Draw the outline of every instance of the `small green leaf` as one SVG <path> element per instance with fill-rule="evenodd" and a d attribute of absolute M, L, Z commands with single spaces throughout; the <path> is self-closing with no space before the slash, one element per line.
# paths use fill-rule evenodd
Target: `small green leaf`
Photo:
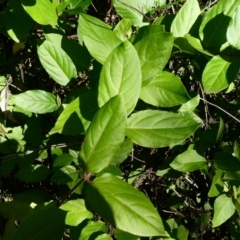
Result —
<path fill-rule="evenodd" d="M 239 182 L 240 180 L 240 171 L 227 171 L 224 175 L 223 180 L 228 181 L 235 181 Z"/>
<path fill-rule="evenodd" d="M 95 173 L 99 172 L 110 164 L 121 145 L 124 140 L 126 128 L 126 112 L 124 104 L 123 99 L 119 94 L 109 100 L 103 107 L 99 109 L 94 118 L 90 126 L 87 131 L 84 142 L 83 142 L 80 154 L 80 159 L 85 171 Z"/>
<path fill-rule="evenodd" d="M 126 18 L 130 20 L 133 26 L 138 27 L 140 27 L 148 24 L 149 23 L 143 22 L 143 15 L 148 12 L 148 9 L 152 9 L 152 8 L 154 5 L 154 1 L 152 0 L 145 1 L 145 0 L 132 1 L 130 0 L 122 0 L 124 1 L 112 0 L 114 7 L 119 15 L 123 18 Z"/>
<path fill-rule="evenodd" d="M 234 152 L 234 156 L 238 159 L 240 159 L 240 148 L 238 143 L 235 139 L 233 147 Z"/>
<path fill-rule="evenodd" d="M 38 46 L 37 50 L 40 61 L 44 68 L 51 77 L 59 84 L 63 86 L 66 86 L 70 81 L 72 79 L 77 77 L 77 73 L 76 68 L 69 56 L 68 56 L 64 50 L 58 46 L 50 42 L 45 40 L 40 46 Z"/>
<path fill-rule="evenodd" d="M 9 218 L 14 217 L 16 221 L 17 220 L 20 221 L 29 215 L 33 212 L 33 210 L 28 204 L 17 201 L 12 201 L 10 202 L 5 202 L 0 204 L 0 215 L 5 218 Z"/>
<path fill-rule="evenodd" d="M 130 240 L 140 240 L 140 237 L 136 236 L 131 234 L 118 229 L 116 229 L 114 233 L 114 237 L 118 240 L 127 240 L 125 239 Z"/>
<path fill-rule="evenodd" d="M 226 221 L 233 215 L 235 211 L 235 207 L 233 203 L 232 198 L 229 197 L 225 194 L 223 194 L 216 198 L 216 199 L 214 203 L 214 211 L 213 222 L 212 220 L 213 225 L 212 227 L 214 228 L 219 226 Z"/>
<path fill-rule="evenodd" d="M 186 113 L 193 112 L 198 105 L 200 100 L 200 96 L 198 94 L 197 96 L 193 98 L 187 102 L 182 105 L 178 111 L 180 113 L 184 113 L 182 114 Z"/>
<path fill-rule="evenodd" d="M 238 72 L 239 68 L 239 61 L 232 58 L 231 62 L 224 59 L 220 56 L 219 55 L 214 57 L 207 63 L 207 64 L 203 72 L 202 79 L 203 86 L 206 93 L 216 93 L 228 87 L 228 86 L 235 78 Z"/>
<path fill-rule="evenodd" d="M 122 94 L 127 112 L 129 115 L 135 107 L 139 97 L 142 83 L 140 63 L 136 51 L 132 45 L 129 41 L 125 41 L 125 42 L 118 46 L 110 55 L 105 62 L 102 69 L 100 78 L 99 87 L 98 93 L 99 93 L 98 97 L 99 107 L 103 106 L 109 99 L 119 94 Z"/>
<path fill-rule="evenodd" d="M 51 112 L 55 111 L 58 107 L 57 100 L 55 96 L 51 93 L 41 90 L 30 90 L 23 93 L 16 95 L 12 96 L 14 103 L 15 104 L 23 109 L 36 113 L 42 114 L 44 113 Z"/>
<path fill-rule="evenodd" d="M 49 24 L 53 26 L 53 27 L 57 25 L 58 17 L 57 18 L 56 8 L 53 2 L 51 1 L 41 0 L 33 1 L 29 2 L 29 0 L 22 0 L 21 2 L 23 7 L 28 14 L 38 23 L 43 25 L 47 25 Z"/>
<path fill-rule="evenodd" d="M 88 223 L 86 227 L 84 227 L 79 238 L 79 240 L 90 240 L 93 238 L 90 236 L 94 235 L 92 236 L 96 237 L 102 234 L 107 232 L 107 227 L 104 222 L 99 221 L 95 221 L 97 222 L 92 222 Z"/>
<path fill-rule="evenodd" d="M 85 204 L 84 200 L 80 199 L 76 199 L 78 200 L 72 200 L 68 201 L 61 206 L 60 209 L 67 211 L 67 215 L 65 221 L 66 224 L 72 226 L 77 226 L 84 220 L 88 218 L 92 218 L 93 216 L 93 214 L 87 210 Z"/>
<path fill-rule="evenodd" d="M 188 115 L 184 116 L 180 114 L 173 113 L 164 111 L 152 110 L 145 110 L 132 114 L 128 120 L 127 132 L 127 136 L 135 143 L 141 146 L 156 148 L 163 147 L 179 143 L 179 142 L 183 141 L 196 131 L 195 130 L 200 126 L 199 121 L 196 121 L 195 118 L 199 118 L 195 115 L 194 116 Z"/>
<path fill-rule="evenodd" d="M 56 170 L 55 170 L 53 175 L 50 180 L 52 182 L 60 184 L 63 184 L 74 181 L 75 180 L 78 178 L 78 173 L 75 167 L 70 165 L 68 165 Z"/>
<path fill-rule="evenodd" d="M 172 168 L 176 170 L 182 172 L 186 172 L 184 173 L 195 171 L 201 169 L 205 169 L 207 166 L 207 162 L 205 158 L 201 156 L 194 150 L 188 150 L 178 155 L 173 161 L 170 165 Z"/>
<path fill-rule="evenodd" d="M 106 234 L 102 234 L 97 237 L 96 240 L 112 240 L 111 236 L 110 235 L 105 233 Z"/>
<path fill-rule="evenodd" d="M 224 184 L 224 182 L 222 180 L 223 171 L 221 170 L 216 170 L 215 173 L 215 175 L 212 181 L 211 187 L 208 193 L 208 196 L 211 197 L 215 197 L 219 195 L 219 194 L 223 192 Z"/>
<path fill-rule="evenodd" d="M 116 177 L 109 174 L 104 174 L 99 177 L 95 178 L 93 182 L 86 183 L 85 190 L 86 200 L 93 210 L 99 214 L 99 215 L 119 229 L 132 234 L 142 236 L 165 236 L 165 233 L 162 221 L 157 211 L 154 207 L 150 201 L 143 193 L 138 191 L 127 183 L 123 181 Z"/>
<path fill-rule="evenodd" d="M 63 111 L 58 118 L 53 128 L 50 132 L 50 134 L 56 133 L 56 132 L 60 133 L 64 135 L 76 135 L 81 134 L 85 132 L 89 126 L 94 115 L 98 109 L 98 105 L 96 97 L 97 96 L 97 92 L 93 91 L 89 91 L 89 92 L 82 94 L 70 103 Z M 88 103 L 89 104 L 84 104 L 84 103 Z"/>
<path fill-rule="evenodd" d="M 134 45 L 139 56 L 142 72 L 142 76 L 143 86 L 145 85 L 145 81 L 153 78 L 159 74 L 162 71 L 170 57 L 171 52 L 173 45 L 173 39 L 172 34 L 167 33 L 162 30 L 162 26 L 154 26 L 148 26 L 141 28 L 141 31 L 139 31 L 139 36 L 136 37 L 140 40 Z"/>
<path fill-rule="evenodd" d="M 132 32 L 131 21 L 128 19 L 122 19 L 116 26 L 113 31 L 116 35 L 121 41 L 124 41 L 131 37 Z"/>
<path fill-rule="evenodd" d="M 240 162 L 237 158 L 233 157 L 230 153 L 226 152 L 218 152 L 220 153 L 216 153 L 213 159 L 214 165 L 216 168 L 225 171 L 240 171 Z"/>
<path fill-rule="evenodd" d="M 111 29 L 111 27 L 98 19 L 91 16 L 85 14 L 81 14 L 79 18 L 78 31 L 78 35 L 80 40 L 82 38 L 87 48 L 92 56 L 98 61 L 103 64 L 112 51 L 120 44 L 122 43 L 122 42 Z"/>
<path fill-rule="evenodd" d="M 197 0 L 188 0 L 181 8 L 178 12 L 172 23 L 171 28 L 171 32 L 172 32 L 174 37 L 184 37 L 184 35 L 188 33 L 192 26 L 194 24 L 201 12 L 199 5 Z"/>
<path fill-rule="evenodd" d="M 53 167 L 62 167 L 68 165 L 70 165 L 72 162 L 74 158 L 74 157 L 69 154 L 67 154 L 65 153 L 60 155 L 54 160 Z"/>
<path fill-rule="evenodd" d="M 239 18 L 240 12 L 240 5 L 236 10 L 232 16 L 232 17 L 227 30 L 227 39 L 230 44 L 231 45 L 235 48 L 239 50 L 240 50 L 240 35 L 239 31 L 240 25 L 240 16 Z"/>
<path fill-rule="evenodd" d="M 186 90 L 184 86 L 178 77 L 173 74 L 166 72 L 163 71 L 155 77 L 149 81 L 145 81 L 145 83 L 143 87 L 142 88 L 140 98 L 147 103 L 153 105 L 153 106 L 164 107 L 171 107 L 185 103 L 189 100 L 189 97 Z"/>
<path fill-rule="evenodd" d="M 26 182 L 38 182 L 43 180 L 47 178 L 50 173 L 50 171 L 47 167 L 43 165 L 36 164 L 34 165 L 29 165 L 25 167 L 21 168 L 15 176 L 20 180 Z"/>

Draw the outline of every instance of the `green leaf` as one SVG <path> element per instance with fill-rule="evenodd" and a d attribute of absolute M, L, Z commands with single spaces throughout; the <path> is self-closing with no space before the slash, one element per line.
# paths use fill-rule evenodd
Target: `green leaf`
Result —
<path fill-rule="evenodd" d="M 178 155 L 173 161 L 170 165 L 172 168 L 178 171 L 187 173 L 188 172 L 197 171 L 195 170 L 205 169 L 207 166 L 207 162 L 205 158 L 200 155 L 194 150 L 188 150 Z"/>
<path fill-rule="evenodd" d="M 157 211 L 154 207 L 150 201 L 143 193 L 138 191 L 127 183 L 123 181 L 116 177 L 109 174 L 104 174 L 99 177 L 95 178 L 93 182 L 86 183 L 85 188 L 86 201 L 87 201 L 91 208 L 107 221 L 112 224 L 117 228 L 124 231 L 135 235 L 144 236 L 165 236 L 165 233 L 162 221 Z"/>
<path fill-rule="evenodd" d="M 172 23 L 171 28 L 171 32 L 172 32 L 174 37 L 184 37 L 184 35 L 188 33 L 192 26 L 194 24 L 201 12 L 199 5 L 197 0 L 188 0 L 181 8 L 178 12 Z"/>
<path fill-rule="evenodd" d="M 226 1 L 219 1 L 214 7 L 210 8 L 202 22 L 200 27 L 199 32 L 200 37 L 203 42 L 205 48 L 209 48 L 216 51 L 220 49 L 221 45 L 225 43 L 227 41 L 226 34 L 229 23 L 231 19 L 231 17 L 240 3 L 240 0 L 230 0 Z"/>
<path fill-rule="evenodd" d="M 5 9 L 3 16 L 4 25 L 6 29 L 9 36 L 16 42 L 25 42 L 29 31 L 33 25 L 33 21 L 32 20 L 29 16 L 24 10 L 20 2 L 19 2 L 15 0 L 11 0 Z"/>
<path fill-rule="evenodd" d="M 22 221 L 16 232 L 15 232 L 7 238 L 4 240 L 41 240 L 46 239 L 57 240 L 61 239 L 64 233 L 65 225 L 65 220 L 66 212 L 57 208 L 47 206 L 37 210 Z"/>
<path fill-rule="evenodd" d="M 110 235 L 105 233 L 106 234 L 102 234 L 97 237 L 96 240 L 112 240 L 111 236 Z"/>
<path fill-rule="evenodd" d="M 127 112 L 129 115 L 135 107 L 139 97 L 142 83 L 140 63 L 136 51 L 130 42 L 126 41 L 118 46 L 110 55 L 105 62 L 102 69 L 100 78 L 99 87 L 98 93 L 99 93 L 98 97 L 99 107 L 103 106 L 109 99 L 119 94 L 122 94 Z"/>
<path fill-rule="evenodd" d="M 132 32 L 131 21 L 128 19 L 122 19 L 116 26 L 113 31 L 116 35 L 121 41 L 124 41 L 131 37 Z"/>
<path fill-rule="evenodd" d="M 66 224 L 72 226 L 77 226 L 84 220 L 88 218 L 92 218 L 93 216 L 93 214 L 87 210 L 85 204 L 84 200 L 80 199 L 76 199 L 78 200 L 72 200 L 68 201 L 61 206 L 60 209 L 67 211 L 67 215 L 65 221 Z"/>
<path fill-rule="evenodd" d="M 118 95 L 108 101 L 103 107 L 99 109 L 94 118 L 90 126 L 87 131 L 82 147 L 80 154 L 81 163 L 83 164 L 85 171 L 95 173 L 99 172 L 110 164 L 121 145 L 124 140 L 126 128 L 126 112 L 122 96 Z"/>
<path fill-rule="evenodd" d="M 164 107 L 171 107 L 185 103 L 189 100 L 189 97 L 185 88 L 180 79 L 176 76 L 175 75 L 168 72 L 162 72 L 149 81 L 146 81 L 141 91 L 141 93 L 140 98 L 147 103 L 153 105 L 153 106 Z"/>
<path fill-rule="evenodd" d="M 239 50 L 240 50 L 240 35 L 239 31 L 240 27 L 240 6 L 238 6 L 238 7 L 232 16 L 232 17 L 227 30 L 227 39 L 230 44 L 231 45 L 235 48 Z"/>
<path fill-rule="evenodd" d="M 26 182 L 38 182 L 43 180 L 47 178 L 50 173 L 50 171 L 47 167 L 43 165 L 36 164 L 34 165 L 29 165 L 25 167 L 21 168 L 15 176 L 20 180 Z"/>
<path fill-rule="evenodd" d="M 134 45 L 139 56 L 142 71 L 142 75 L 143 87 L 146 80 L 150 80 L 160 73 L 162 71 L 170 57 L 171 52 L 173 44 L 173 39 L 172 34 L 167 33 L 162 30 L 162 26 L 156 26 L 148 26 L 141 28 L 141 31 L 139 31 L 139 41 Z"/>
<path fill-rule="evenodd" d="M 213 55 L 207 51 L 204 50 L 202 46 L 201 41 L 197 38 L 193 37 L 189 34 L 186 34 L 184 37 L 186 38 L 190 45 L 196 49 L 198 51 L 206 55 L 213 57 L 215 55 Z"/>
<path fill-rule="evenodd" d="M 55 170 L 53 175 L 50 180 L 52 182 L 60 184 L 63 184 L 74 181 L 78 178 L 78 173 L 75 167 L 70 165 L 68 165 L 56 170 Z"/>
<path fill-rule="evenodd" d="M 89 126 L 94 115 L 98 109 L 98 105 L 96 97 L 98 93 L 94 91 L 90 91 L 81 95 L 70 103 L 63 111 L 58 118 L 53 128 L 50 132 L 50 134 L 56 133 L 60 133 L 64 135 L 76 135 L 81 134 L 85 132 Z M 89 104 L 84 104 L 87 103 Z"/>
<path fill-rule="evenodd" d="M 182 105 L 178 111 L 180 113 L 184 113 L 182 114 L 186 113 L 193 112 L 198 105 L 200 100 L 200 96 L 198 94 L 197 96 L 193 98 L 187 102 Z"/>
<path fill-rule="evenodd" d="M 60 155 L 54 160 L 53 167 L 62 167 L 68 165 L 70 165 L 74 159 L 74 157 L 69 154 L 67 154 L 65 153 Z"/>
<path fill-rule="evenodd" d="M 230 153 L 226 152 L 220 152 L 216 154 L 215 155 L 213 159 L 214 165 L 217 169 L 220 169 L 224 171 L 240 171 L 240 162 L 237 158 L 233 157 Z"/>
<path fill-rule="evenodd" d="M 23 7 L 27 13 L 31 16 L 32 19 L 38 23 L 43 25 L 47 25 L 49 24 L 53 26 L 53 27 L 57 25 L 58 17 L 57 18 L 56 8 L 53 2 L 51 1 L 41 0 L 33 1 L 29 2 L 29 0 L 22 0 L 21 2 Z"/>
<path fill-rule="evenodd" d="M 127 137 L 121 145 L 119 149 L 111 162 L 111 164 L 116 165 L 117 165 L 123 162 L 132 151 L 133 149 L 133 142 L 128 138 Z"/>
<path fill-rule="evenodd" d="M 16 95 L 12 96 L 14 103 L 15 104 L 23 109 L 30 111 L 34 113 L 38 113 L 41 114 L 55 111 L 59 106 L 58 106 L 56 97 L 51 93 L 41 90 L 30 90 L 23 93 Z"/>
<path fill-rule="evenodd" d="M 127 132 L 127 136 L 135 143 L 142 146 L 153 148 L 158 148 L 176 144 L 183 141 L 195 132 L 195 131 L 200 125 L 199 121 L 197 121 L 191 116 L 182 116 L 184 115 L 169 112 L 154 110 L 146 110 L 136 113 L 132 114 L 128 120 Z"/>
<path fill-rule="evenodd" d="M 104 223 L 100 221 L 95 221 L 97 222 L 92 222 L 88 223 L 86 227 L 84 227 L 79 238 L 79 240 L 90 240 L 102 234 L 107 232 L 107 227 Z"/>
<path fill-rule="evenodd" d="M 219 195 L 219 194 L 223 192 L 224 184 L 224 182 L 222 180 L 223 171 L 221 170 L 216 170 L 215 173 L 215 175 L 212 181 L 211 187 L 208 193 L 208 196 L 211 197 L 215 197 Z"/>
<path fill-rule="evenodd" d="M 62 48 L 50 42 L 45 40 L 40 46 L 38 46 L 37 50 L 40 61 L 42 65 L 47 72 L 53 79 L 55 81 L 59 84 L 63 86 L 65 86 L 69 83 L 72 78 L 76 78 L 77 77 L 77 73 L 76 68 L 70 58 Z"/>
<path fill-rule="evenodd" d="M 233 215 L 235 211 L 235 207 L 232 201 L 232 198 L 229 197 L 225 194 L 223 194 L 216 198 L 216 199 L 214 203 L 214 214 L 212 224 L 213 224 L 212 227 L 214 228 L 219 226 L 226 221 Z"/>
<path fill-rule="evenodd" d="M 5 202 L 0 204 L 0 215 L 5 218 L 9 218 L 13 217 L 17 220 L 20 221 L 29 215 L 33 212 L 33 210 L 28 204 L 17 201 L 13 201 L 9 202 Z"/>
<path fill-rule="evenodd" d="M 230 61 L 226 60 L 220 56 L 219 55 L 214 57 L 207 63 L 207 64 L 203 72 L 202 79 L 203 86 L 205 91 L 207 94 L 212 93 L 216 93 L 228 87 L 228 86 L 235 78 L 238 72 L 239 68 L 239 62 L 237 59 L 233 59 Z"/>
<path fill-rule="evenodd" d="M 227 171 L 224 175 L 223 180 L 228 181 L 235 181 L 239 182 L 240 180 L 240 171 Z"/>
<path fill-rule="evenodd" d="M 85 14 L 81 14 L 79 18 L 78 31 L 79 40 L 82 37 L 85 44 L 91 55 L 98 61 L 103 64 L 112 51 L 120 44 L 122 43 L 122 42 L 111 29 L 111 27 L 98 19 L 91 16 Z"/>
<path fill-rule="evenodd" d="M 150 11 L 154 5 L 154 1 L 152 0 L 144 1 L 146 0 L 137 0 L 139 1 L 124 0 L 120 1 L 116 0 L 111 1 L 113 2 L 114 7 L 119 15 L 123 18 L 126 18 L 130 20 L 133 26 L 138 27 L 139 27 L 149 24 L 145 22 L 143 22 L 143 15 L 148 12 L 148 8 Z"/>
<path fill-rule="evenodd" d="M 240 148 L 238 143 L 235 139 L 233 147 L 234 152 L 234 156 L 238 159 L 240 159 Z"/>

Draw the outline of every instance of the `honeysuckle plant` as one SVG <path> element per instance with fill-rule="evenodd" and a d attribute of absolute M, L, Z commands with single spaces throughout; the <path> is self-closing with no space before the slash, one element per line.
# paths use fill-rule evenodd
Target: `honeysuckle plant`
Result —
<path fill-rule="evenodd" d="M 240 190 L 239 185 L 240 162 L 238 124 L 238 99 L 232 98 L 238 95 L 238 82 L 240 39 L 240 0 L 223 0 L 203 7 L 197 0 L 171 2 L 159 0 L 145 1 L 111 0 L 110 10 L 119 18 L 112 25 L 89 13 L 90 8 L 95 8 L 92 0 L 40 0 L 32 1 L 2 0 L 0 6 L 2 11 L 0 28 L 2 37 L 0 85 L 1 89 L 0 169 L 3 186 L 0 214 L 6 220 L 2 240 L 43 239 L 81 239 L 117 240 L 130 239 L 186 239 L 195 238 L 200 224 L 204 228 L 218 229 L 222 226 L 228 226 L 231 237 L 239 235 Z M 124 177 L 120 166 L 129 156 L 133 156 L 135 148 L 168 149 L 174 153 L 157 168 L 156 175 L 171 182 L 168 192 L 180 186 L 170 172 L 189 181 L 189 176 L 197 172 L 206 181 L 204 197 L 195 189 L 196 198 L 204 207 L 192 223 L 177 217 L 186 204 L 187 199 L 181 205 L 168 204 L 178 214 L 167 218 L 152 202 L 150 198 Z M 176 8 L 175 14 L 169 15 L 169 9 Z M 4 48 L 11 44 L 11 51 Z M 9 75 L 13 80 L 10 86 Z"/>

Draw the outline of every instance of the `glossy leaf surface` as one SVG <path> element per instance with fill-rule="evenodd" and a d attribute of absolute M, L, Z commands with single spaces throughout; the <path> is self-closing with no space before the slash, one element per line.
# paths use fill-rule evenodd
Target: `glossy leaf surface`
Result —
<path fill-rule="evenodd" d="M 54 111 L 59 107 L 57 101 L 56 97 L 51 93 L 41 90 L 30 90 L 23 93 L 16 95 L 15 94 L 12 98 L 15 104 L 23 109 L 27 110 L 32 112 L 41 114 Z"/>
<path fill-rule="evenodd" d="M 65 86 L 69 83 L 72 78 L 76 78 L 77 77 L 77 73 L 76 68 L 70 58 L 62 48 L 48 41 L 44 41 L 38 48 L 37 50 L 40 61 L 44 68 L 51 77 L 59 84 L 63 86 Z"/>
<path fill-rule="evenodd" d="M 127 136 L 135 143 L 141 146 L 155 148 L 168 146 L 179 142 L 184 140 L 188 137 L 195 132 L 196 129 L 200 126 L 200 122 L 195 120 L 192 116 L 185 116 L 178 114 L 169 112 L 154 110 L 147 110 L 132 114 L 128 120 L 127 132 Z"/>
<path fill-rule="evenodd" d="M 95 211 L 106 220 L 112 224 L 119 229 L 130 233 L 135 235 L 146 236 L 165 236 L 165 233 L 162 221 L 156 210 L 151 203 L 144 194 L 138 191 L 127 183 L 109 174 L 104 174 L 99 177 L 95 178 L 93 182 L 89 182 L 86 186 L 85 193 L 86 197 L 86 201 L 90 204 L 91 208 Z"/>
<path fill-rule="evenodd" d="M 114 50 L 107 59 L 104 64 L 101 73 L 99 87 L 98 91 L 99 93 L 98 97 L 99 107 L 103 106 L 109 99 L 119 94 L 121 94 L 124 100 L 125 105 L 127 114 L 131 113 L 135 106 L 139 97 L 142 83 L 140 63 L 135 49 L 129 41 L 125 41 Z"/>
<path fill-rule="evenodd" d="M 86 172 L 97 173 L 110 164 L 116 153 L 124 140 L 126 128 L 126 112 L 123 99 L 122 97 L 118 95 L 108 101 L 103 107 L 99 109 L 94 118 L 90 126 L 87 131 L 86 136 L 81 148 L 80 156 L 81 162 Z"/>

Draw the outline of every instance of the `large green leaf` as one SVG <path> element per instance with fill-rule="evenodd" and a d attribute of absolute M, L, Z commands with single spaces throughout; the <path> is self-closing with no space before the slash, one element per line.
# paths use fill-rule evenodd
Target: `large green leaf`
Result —
<path fill-rule="evenodd" d="M 0 204 L 0 215 L 5 218 L 9 218 L 14 217 L 15 219 L 16 220 L 20 221 L 29 215 L 33 212 L 33 210 L 29 205 L 29 204 L 24 203 L 17 201 L 12 201 L 10 202 L 5 202 Z"/>
<path fill-rule="evenodd" d="M 86 200 L 92 209 L 96 212 L 107 221 L 114 225 L 117 228 L 135 235 L 142 236 L 165 236 L 165 233 L 162 221 L 157 211 L 152 204 L 148 198 L 141 192 L 140 192 L 127 183 L 114 176 L 110 174 L 104 174 L 99 177 L 95 178 L 93 182 L 86 183 L 85 188 L 85 192 Z"/>
<path fill-rule="evenodd" d="M 68 56 L 64 50 L 58 46 L 48 41 L 44 41 L 38 48 L 37 50 L 40 61 L 44 68 L 51 77 L 59 84 L 65 86 L 69 83 L 72 78 L 76 78 L 77 77 L 77 73 L 76 68 L 69 56 Z"/>
<path fill-rule="evenodd" d="M 214 203 L 214 214 L 212 223 L 213 228 L 220 226 L 220 225 L 226 221 L 233 215 L 235 211 L 235 207 L 233 203 L 232 198 L 227 196 L 226 194 L 223 194 L 216 198 L 216 199 Z"/>
<path fill-rule="evenodd" d="M 111 29 L 111 27 L 98 19 L 91 16 L 85 14 L 81 14 L 79 18 L 78 31 L 79 38 L 80 40 L 82 36 L 82 38 L 91 55 L 98 61 L 103 64 L 109 55 L 118 45 L 122 43 L 122 42 Z"/>
<path fill-rule="evenodd" d="M 139 97 L 141 88 L 142 81 L 141 76 L 141 69 L 139 59 L 135 49 L 129 41 L 125 41 L 114 50 L 107 59 L 104 64 L 101 73 L 98 93 L 99 93 L 98 97 L 99 107 L 103 106 L 109 99 L 119 94 L 122 94 L 127 112 L 129 115 L 135 107 Z"/>
<path fill-rule="evenodd" d="M 226 152 L 220 152 L 216 154 L 213 159 L 214 165 L 216 168 L 225 171 L 240 171 L 240 162 L 237 158 L 233 157 L 230 153 Z"/>
<path fill-rule="evenodd" d="M 201 24 L 199 31 L 199 34 L 203 42 L 205 48 L 210 48 L 214 50 L 219 50 L 222 44 L 223 44 L 227 41 L 226 34 L 227 29 L 232 15 L 233 14 L 240 3 L 240 0 L 229 0 L 227 1 L 219 1 L 214 7 L 210 8 Z"/>
<path fill-rule="evenodd" d="M 202 79 L 203 86 L 206 93 L 216 93 L 228 87 L 228 86 L 235 78 L 238 72 L 239 68 L 239 60 L 237 59 L 233 59 L 232 57 L 231 61 L 226 60 L 220 56 L 218 55 L 214 57 L 207 63 L 207 64 L 203 72 Z"/>
<path fill-rule="evenodd" d="M 22 0 L 21 2 L 23 7 L 28 14 L 38 23 L 43 25 L 47 25 L 49 24 L 53 26 L 53 27 L 58 24 L 57 23 L 58 19 L 55 5 L 52 1 L 40 0 L 32 1 L 26 0 Z"/>
<path fill-rule="evenodd" d="M 85 132 L 89 126 L 94 115 L 98 109 L 98 105 L 96 97 L 97 93 L 95 91 L 92 91 L 82 94 L 77 98 L 70 103 L 63 111 L 58 118 L 53 128 L 50 132 L 50 134 L 56 133 L 60 133 L 64 135 L 76 135 L 81 134 Z"/>
<path fill-rule="evenodd" d="M 141 237 L 137 236 L 131 234 L 118 229 L 116 229 L 114 233 L 114 237 L 118 240 L 127 240 L 125 239 L 130 240 L 140 240 L 140 238 Z"/>
<path fill-rule="evenodd" d="M 30 90 L 23 93 L 16 95 L 12 96 L 12 98 L 15 104 L 25 110 L 31 111 L 32 112 L 41 114 L 54 111 L 59 107 L 57 101 L 56 97 L 51 93 L 46 92 L 42 90 Z"/>
<path fill-rule="evenodd" d="M 154 5 L 155 1 L 153 0 L 147 0 L 149 1 L 143 0 L 134 1 L 128 0 L 124 0 L 120 1 L 116 0 L 114 0 L 112 1 L 116 10 L 121 17 L 124 18 L 130 19 L 131 22 L 133 26 L 139 27 L 143 26 L 147 24 L 146 21 L 144 24 L 143 19 L 143 15 L 149 11 L 150 10 L 151 10 Z"/>
<path fill-rule="evenodd" d="M 148 81 L 146 81 L 141 91 L 141 93 L 140 98 L 147 103 L 155 106 L 162 107 L 171 107 L 185 103 L 189 100 L 189 97 L 185 88 L 181 81 L 178 77 L 173 74 L 166 72 L 161 72 L 156 76 L 152 79 Z"/>
<path fill-rule="evenodd" d="M 156 148 L 163 147 L 178 143 L 184 140 L 194 133 L 196 129 L 200 126 L 200 119 L 196 120 L 197 116 L 187 115 L 186 116 L 179 114 L 164 111 L 152 110 L 146 110 L 136 113 L 132 114 L 128 120 L 127 132 L 127 136 L 135 143 L 139 145 L 152 148 Z"/>
<path fill-rule="evenodd" d="M 81 163 L 82 163 L 85 171 L 95 173 L 99 172 L 110 164 L 116 153 L 124 140 L 126 128 L 126 112 L 123 99 L 119 94 L 109 100 L 103 107 L 99 109 L 94 118 L 90 126 L 87 131 L 84 142 L 83 142 L 80 154 Z"/>
<path fill-rule="evenodd" d="M 173 39 L 172 34 L 167 33 L 162 30 L 162 26 L 156 26 L 147 26 L 142 28 L 137 37 L 140 40 L 134 45 L 136 49 L 139 56 L 142 71 L 142 75 L 143 87 L 146 80 L 153 78 L 161 72 L 165 66 L 170 57 L 171 52 L 173 44 Z"/>
<path fill-rule="evenodd" d="M 186 172 L 191 172 L 197 170 L 203 169 L 207 167 L 207 162 L 205 158 L 200 155 L 194 150 L 188 150 L 178 155 L 173 161 L 170 165 L 172 168 L 178 171 L 188 173 Z"/>
<path fill-rule="evenodd" d="M 20 169 L 16 175 L 16 177 L 22 181 L 27 182 L 38 182 L 43 180 L 47 178 L 50 173 L 50 170 L 46 166 L 38 164 L 34 164 L 36 165 L 29 165 Z"/>
<path fill-rule="evenodd" d="M 92 218 L 93 216 L 93 214 L 87 210 L 85 204 L 84 200 L 80 199 L 76 199 L 78 200 L 72 200 L 68 201 L 61 206 L 60 209 L 67 211 L 67 214 L 65 222 L 68 225 L 73 226 L 77 226 L 84 220 L 88 218 Z"/>
<path fill-rule="evenodd" d="M 19 42 L 21 41 L 25 42 L 29 31 L 33 25 L 33 21 L 32 20 L 29 16 L 24 10 L 20 2 L 16 0 L 13 0 L 9 2 L 9 3 L 3 14 L 3 19 L 5 27 L 9 35 L 15 42 Z"/>
<path fill-rule="evenodd" d="M 227 31 L 227 39 L 230 44 L 237 49 L 240 50 L 240 31 L 239 33 L 240 25 L 240 6 L 239 6 L 234 13 L 232 17 L 229 25 Z"/>
<path fill-rule="evenodd" d="M 46 239 L 57 240 L 61 239 L 64 233 L 65 225 L 65 220 L 66 212 L 57 208 L 47 206 L 37 210 L 22 221 L 16 232 L 15 232 L 4 240 L 41 240 Z"/>
<path fill-rule="evenodd" d="M 184 37 L 184 35 L 188 33 L 192 26 L 194 24 L 201 12 L 199 5 L 197 0 L 188 0 L 181 8 L 178 12 L 172 23 L 171 28 L 171 32 L 172 32 L 174 37 Z"/>

